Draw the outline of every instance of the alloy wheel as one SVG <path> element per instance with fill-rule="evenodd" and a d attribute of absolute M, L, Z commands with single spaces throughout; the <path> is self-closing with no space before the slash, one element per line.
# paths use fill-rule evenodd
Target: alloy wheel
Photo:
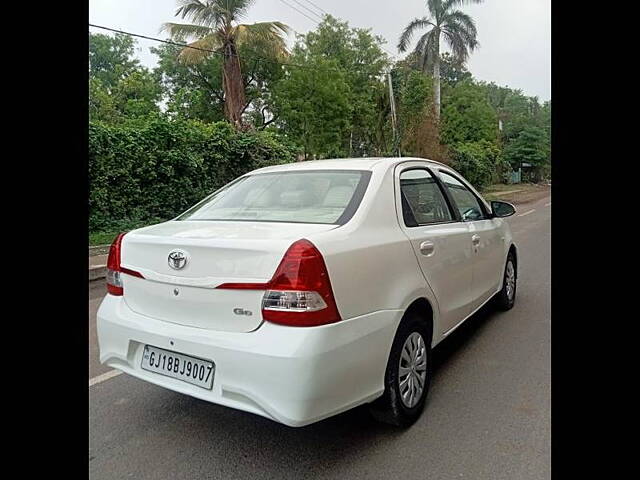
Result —
<path fill-rule="evenodd" d="M 398 379 L 400 391 L 400 395 L 403 403 L 406 407 L 411 408 L 417 405 L 421 398 L 425 387 L 427 366 L 427 357 L 425 344 L 422 335 L 414 331 L 406 339 L 401 352 L 399 364 L 399 372 Z"/>

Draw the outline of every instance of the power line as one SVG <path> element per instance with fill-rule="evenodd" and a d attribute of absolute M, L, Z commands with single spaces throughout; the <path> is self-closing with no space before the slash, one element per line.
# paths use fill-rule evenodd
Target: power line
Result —
<path fill-rule="evenodd" d="M 313 22 L 317 25 L 319 25 L 319 22 L 308 15 L 299 9 L 292 5 L 288 3 L 284 0 L 278 0 L 282 3 L 286 5 L 299 13 L 307 18 Z"/>
<path fill-rule="evenodd" d="M 318 5 L 311 0 L 303 0 L 312 5 L 327 15 L 331 14 Z M 384 47 L 382 45 L 380 48 L 389 54 L 392 58 L 396 56 L 396 54 L 391 52 Z M 297 0 L 292 0 L 299 4 L 300 2 Z"/>
<path fill-rule="evenodd" d="M 168 44 L 201 51 L 208 52 L 221 55 L 223 53 L 218 51 L 197 47 L 190 46 L 183 43 L 175 42 L 163 39 L 160 39 L 139 34 L 124 31 L 112 28 L 89 23 L 88 25 L 91 27 L 97 28 L 113 32 L 127 35 Z"/>
<path fill-rule="evenodd" d="M 112 28 L 89 23 L 89 26 L 113 32 L 154 41 L 184 48 L 188 48 L 218 55 L 224 55 L 223 52 L 199 47 L 196 47 L 182 43 L 172 41 L 148 36 L 129 32 Z M 253 51 L 254 55 L 253 59 L 260 60 L 271 63 L 284 66 L 315 70 L 317 67 L 286 62 L 281 62 L 258 55 Z M 340 72 L 341 69 L 329 68 L 330 71 Z M 239 58 L 241 57 L 236 54 L 231 54 Z"/>
<path fill-rule="evenodd" d="M 299 5 L 306 10 L 310 12 L 315 16 L 321 20 L 322 20 L 323 16 L 324 15 L 319 14 L 313 10 L 306 6 L 304 4 L 297 0 L 293 0 L 295 3 Z"/>
<path fill-rule="evenodd" d="M 309 19 L 317 25 L 321 24 L 320 23 L 303 12 L 297 8 L 283 0 L 278 0 L 282 3 L 288 6 L 304 16 Z M 389 54 L 392 58 L 396 56 L 396 54 L 391 52 L 381 45 L 380 48 Z M 327 15 L 331 15 L 327 12 L 319 7 L 309 0 L 304 0 L 306 1 L 323 11 Z M 305 8 L 298 0 L 292 0 Z"/>
<path fill-rule="evenodd" d="M 328 12 L 313 2 L 314 1 L 308 0 L 304 0 L 308 3 L 312 5 L 318 9 L 326 14 L 330 14 Z"/>
<path fill-rule="evenodd" d="M 187 44 L 134 33 L 90 23 L 88 25 L 91 27 L 139 38 L 141 38 L 184 48 L 187 48 L 223 56 L 223 52 L 215 50 L 192 46 Z M 248 49 L 253 55 L 252 59 L 266 62 L 283 66 L 300 68 L 304 69 L 317 70 L 317 68 L 313 66 L 277 61 L 260 55 L 255 52 Z M 329 68 L 326 70 L 337 72 L 341 72 L 341 69 L 333 68 Z M 236 54 L 231 54 L 239 58 L 241 57 Z"/>

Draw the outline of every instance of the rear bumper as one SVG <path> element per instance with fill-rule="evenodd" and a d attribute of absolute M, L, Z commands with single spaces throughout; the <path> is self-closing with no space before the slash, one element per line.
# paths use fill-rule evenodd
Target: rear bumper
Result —
<path fill-rule="evenodd" d="M 402 315 L 401 311 L 380 311 L 321 327 L 297 328 L 265 323 L 253 333 L 219 332 L 169 323 L 138 314 L 130 310 L 122 298 L 107 295 L 97 311 L 97 329 L 101 363 L 166 388 L 214 403 L 258 414 L 290 426 L 304 426 L 370 401 L 383 394 L 385 368 L 394 335 Z M 142 348 L 146 344 L 213 361 L 216 366 L 213 388 L 208 390 L 140 368 Z"/>

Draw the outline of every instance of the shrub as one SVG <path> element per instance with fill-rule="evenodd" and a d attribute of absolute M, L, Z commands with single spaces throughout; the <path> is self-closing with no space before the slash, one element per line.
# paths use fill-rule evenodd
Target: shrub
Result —
<path fill-rule="evenodd" d="M 226 122 L 207 124 L 192 120 L 169 120 L 158 115 L 141 122 L 113 125 L 91 122 L 89 126 L 89 231 L 94 232 L 132 228 L 138 225 L 166 220 L 174 217 L 216 189 L 247 172 L 260 167 L 294 161 L 298 150 L 272 132 L 237 132 Z"/>
<path fill-rule="evenodd" d="M 451 166 L 458 171 L 476 188 L 482 188 L 494 182 L 499 180 L 500 174 L 504 169 L 505 165 L 499 148 L 495 143 L 483 140 L 477 142 L 461 143 L 456 145 L 450 149 L 452 157 Z"/>

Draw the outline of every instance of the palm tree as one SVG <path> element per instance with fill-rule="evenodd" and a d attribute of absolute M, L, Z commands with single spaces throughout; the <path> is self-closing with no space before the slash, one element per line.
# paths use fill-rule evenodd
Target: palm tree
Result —
<path fill-rule="evenodd" d="M 239 53 L 239 47 L 243 46 L 256 47 L 264 55 L 277 59 L 287 55 L 285 42 L 282 35 L 288 33 L 289 28 L 281 22 L 265 22 L 250 24 L 238 24 L 237 21 L 245 17 L 254 0 L 177 0 L 179 6 L 175 15 L 192 22 L 192 24 L 164 23 L 160 31 L 166 31 L 176 40 L 196 39 L 180 52 L 179 59 L 187 64 L 200 63 L 215 53 L 223 56 L 223 82 L 225 115 L 229 121 L 237 127 L 242 126 L 242 113 L 246 107 L 245 85 L 242 77 Z"/>
<path fill-rule="evenodd" d="M 405 52 L 408 48 L 415 31 L 421 29 L 429 29 L 418 41 L 414 50 L 420 68 L 425 72 L 432 68 L 434 80 L 434 98 L 436 117 L 439 121 L 440 113 L 440 40 L 442 35 L 451 49 L 453 58 L 461 64 L 465 63 L 469 55 L 479 44 L 476 39 L 477 32 L 475 23 L 469 15 L 456 8 L 465 4 L 482 3 L 482 0 L 427 0 L 427 6 L 430 16 L 415 19 L 408 24 L 401 36 L 398 45 L 399 52 Z"/>

